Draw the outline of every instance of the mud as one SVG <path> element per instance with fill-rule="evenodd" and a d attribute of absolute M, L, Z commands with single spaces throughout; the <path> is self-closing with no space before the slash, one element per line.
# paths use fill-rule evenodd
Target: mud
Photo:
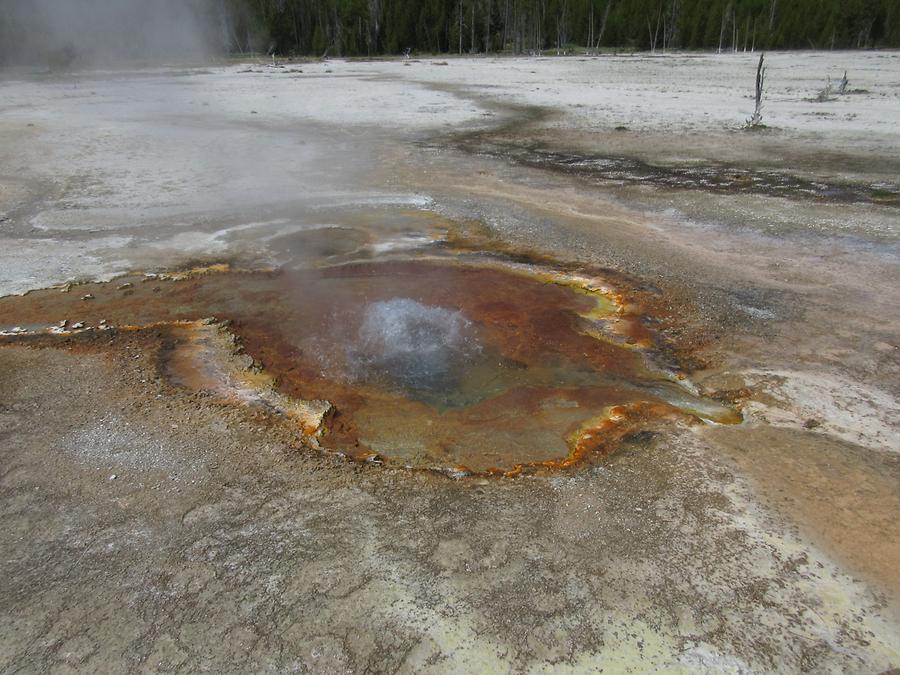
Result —
<path fill-rule="evenodd" d="M 496 105 L 499 112 L 512 120 L 490 129 L 458 134 L 442 139 L 442 143 L 424 143 L 420 146 L 427 152 L 435 152 L 448 143 L 465 153 L 557 172 L 609 188 L 616 186 L 647 186 L 666 190 L 695 191 L 727 195 L 755 195 L 826 204 L 873 204 L 890 207 L 900 207 L 900 183 L 880 176 L 868 184 L 852 181 L 840 182 L 828 177 L 799 175 L 797 162 L 788 167 L 759 168 L 723 161 L 711 162 L 710 158 L 691 157 L 665 163 L 654 163 L 641 156 L 653 154 L 648 148 L 654 141 L 623 126 L 603 135 L 599 142 L 621 151 L 630 148 L 633 154 L 592 153 L 574 149 L 562 150 L 559 146 L 571 146 L 574 139 L 562 140 L 559 134 L 547 133 L 546 127 L 558 114 L 549 108 Z M 779 133 L 774 130 L 759 129 L 739 132 L 749 136 Z M 848 156 L 841 159 L 852 166 L 855 158 Z M 888 174 L 897 167 L 888 163 L 884 171 Z M 598 139 L 590 139 L 588 146 L 597 146 Z M 544 138 L 547 145 L 535 142 L 534 138 Z"/>
<path fill-rule="evenodd" d="M 900 188 L 895 184 L 885 184 L 862 186 L 806 180 L 793 174 L 770 171 L 755 171 L 736 166 L 699 166 L 685 167 L 652 165 L 635 158 L 619 156 L 600 156 L 562 153 L 540 148 L 524 149 L 519 152 L 500 151 L 495 153 L 482 147 L 465 146 L 469 151 L 518 162 L 534 167 L 560 171 L 586 180 L 605 181 L 626 185 L 648 185 L 667 189 L 688 190 L 700 190 L 712 193 L 762 195 L 798 200 L 809 200 L 824 203 L 872 203 L 900 208 Z"/>

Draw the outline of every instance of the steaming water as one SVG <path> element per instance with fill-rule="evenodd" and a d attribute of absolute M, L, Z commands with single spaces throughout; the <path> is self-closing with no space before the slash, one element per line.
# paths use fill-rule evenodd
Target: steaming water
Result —
<path fill-rule="evenodd" d="M 646 367 L 643 354 L 581 332 L 586 322 L 581 315 L 594 304 L 571 288 L 500 270 L 431 261 L 400 261 L 345 264 L 317 270 L 199 275 L 176 282 L 162 279 L 147 285 L 134 276 L 130 296 L 118 292 L 116 284 L 87 284 L 74 294 L 51 290 L 27 296 L 0 298 L 0 316 L 7 325 L 41 328 L 48 317 L 76 316 L 88 326 L 97 326 L 103 317 L 110 325 L 150 325 L 195 316 L 217 316 L 233 321 L 247 355 L 254 355 L 277 380 L 281 392 L 294 398 L 329 400 L 337 411 L 323 439 L 324 446 L 363 458 L 374 452 L 415 467 L 465 466 L 477 471 L 568 456 L 578 435 L 613 405 L 646 404 L 649 417 L 681 410 L 719 422 L 739 422 L 741 416 Z M 174 381 L 206 391 L 233 395 L 218 352 L 191 340 L 161 360 Z M 95 297 L 89 304 L 79 299 L 86 291 Z"/>
<path fill-rule="evenodd" d="M 457 385 L 462 372 L 481 351 L 470 322 L 459 312 L 436 306 L 426 305 L 408 298 L 395 298 L 370 304 L 366 308 L 358 336 L 358 345 L 353 348 L 350 358 L 354 376 L 361 381 L 386 383 L 420 394 L 446 392 Z"/>

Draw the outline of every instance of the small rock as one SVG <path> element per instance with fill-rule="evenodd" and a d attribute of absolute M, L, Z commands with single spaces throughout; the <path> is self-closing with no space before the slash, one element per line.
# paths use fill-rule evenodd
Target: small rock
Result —
<path fill-rule="evenodd" d="M 68 319 L 64 319 L 59 322 L 58 321 L 57 327 L 60 328 L 65 328 L 68 323 Z"/>
<path fill-rule="evenodd" d="M 109 480 L 115 480 L 118 478 L 117 474 L 111 474 L 109 478 Z"/>
<path fill-rule="evenodd" d="M 73 323 L 71 327 L 74 331 L 79 329 L 84 328 L 85 324 L 82 322 L 78 322 L 74 324 Z"/>
<path fill-rule="evenodd" d="M 117 287 L 117 290 L 124 290 L 132 287 L 134 285 L 130 282 L 125 282 Z"/>
<path fill-rule="evenodd" d="M 94 295 L 89 293 L 81 297 L 81 300 L 85 301 L 92 300 L 93 300 L 95 296 Z"/>

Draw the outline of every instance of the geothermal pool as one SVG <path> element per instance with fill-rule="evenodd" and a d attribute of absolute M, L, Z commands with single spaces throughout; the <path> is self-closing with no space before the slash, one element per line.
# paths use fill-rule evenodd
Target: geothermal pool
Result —
<path fill-rule="evenodd" d="M 241 271 L 222 266 L 184 274 L 122 277 L 110 283 L 73 286 L 64 294 L 55 289 L 0 300 L 0 314 L 22 327 L 15 335 L 7 325 L 7 340 L 44 339 L 113 342 L 120 331 L 155 331 L 160 337 L 159 373 L 174 385 L 204 391 L 234 402 L 260 405 L 284 413 L 299 406 L 319 412 L 303 417 L 304 432 L 321 448 L 357 459 L 455 474 L 515 474 L 531 470 L 566 467 L 614 448 L 622 437 L 666 418 L 736 422 L 741 417 L 729 407 L 697 396 L 665 361 L 639 307 L 600 275 L 480 254 L 395 258 L 275 272 Z M 232 339 L 223 346 L 207 333 L 213 322 Z M 262 382 L 245 375 L 249 371 L 266 374 Z M 241 364 L 228 363 L 239 355 Z"/>

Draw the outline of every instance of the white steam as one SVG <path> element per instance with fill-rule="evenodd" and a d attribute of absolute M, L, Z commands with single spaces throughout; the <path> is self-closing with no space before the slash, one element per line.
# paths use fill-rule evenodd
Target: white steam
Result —
<path fill-rule="evenodd" d="M 354 350 L 353 358 L 355 375 L 360 379 L 386 378 L 400 386 L 413 389 L 437 389 L 450 385 L 471 354 L 481 351 L 472 333 L 471 323 L 460 312 L 423 304 L 408 298 L 396 298 L 371 304 L 366 309 L 364 320 L 359 331 L 359 344 Z"/>
<path fill-rule="evenodd" d="M 146 61 L 198 59 L 226 48 L 228 36 L 228 14 L 223 0 L 0 0 L 0 65 L 21 64 L 42 64 L 54 67 L 108 65 Z"/>

